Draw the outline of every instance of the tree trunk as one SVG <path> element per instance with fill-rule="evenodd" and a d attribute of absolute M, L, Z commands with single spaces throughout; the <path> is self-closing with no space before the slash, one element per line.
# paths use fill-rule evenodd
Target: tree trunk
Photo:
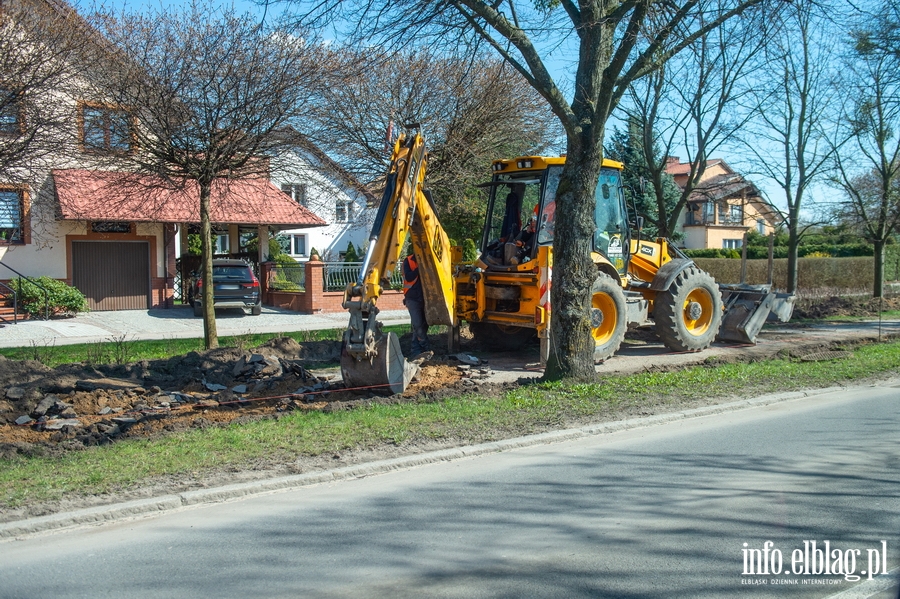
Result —
<path fill-rule="evenodd" d="M 798 251 L 800 238 L 796 216 L 791 216 L 788 226 L 789 233 L 788 244 L 787 279 L 787 292 L 792 294 L 797 293 L 799 272 L 798 265 Z"/>
<path fill-rule="evenodd" d="M 204 344 L 206 349 L 213 349 L 218 347 L 218 341 L 214 307 L 214 290 L 212 266 L 213 249 L 211 238 L 212 234 L 210 216 L 211 182 L 198 181 L 200 197 L 200 217 L 201 231 L 202 277 L 203 284 L 201 293 L 203 310 L 204 336 Z"/>
<path fill-rule="evenodd" d="M 545 380 L 569 379 L 592 382 L 595 378 L 593 358 L 594 347 L 590 323 L 590 290 L 597 273 L 590 256 L 593 245 L 595 193 L 602 161 L 602 145 L 593 142 L 598 132 L 589 132 L 590 127 L 585 127 L 578 137 L 569 136 L 567 159 L 561 178 L 557 194 L 556 233 L 554 240 L 554 262 L 551 301 L 552 308 L 550 353 L 544 375 Z M 598 137 L 602 140 L 602 130 Z"/>
<path fill-rule="evenodd" d="M 873 297 L 878 298 L 883 297 L 883 287 L 885 264 L 885 258 L 884 249 L 885 241 L 882 239 L 873 241 L 874 249 L 874 278 Z"/>

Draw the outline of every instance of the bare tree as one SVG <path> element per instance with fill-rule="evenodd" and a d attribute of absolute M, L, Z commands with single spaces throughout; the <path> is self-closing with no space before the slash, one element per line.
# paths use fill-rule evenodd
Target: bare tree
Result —
<path fill-rule="evenodd" d="M 82 53 L 87 44 L 85 23 L 74 11 L 65 7 L 50 6 L 44 3 L 22 0 L 3 5 L 0 11 L 0 182 L 15 183 L 32 181 L 34 172 L 46 170 L 49 157 L 59 158 L 63 138 L 71 136 L 71 119 L 67 104 L 59 99 L 70 95 L 77 82 L 77 70 L 73 68 L 71 57 Z"/>
<path fill-rule="evenodd" d="M 565 130 L 567 159 L 557 193 L 554 282 L 552 290 L 553 315 L 550 333 L 554 341 L 545 374 L 546 379 L 572 378 L 586 380 L 595 379 L 589 305 L 596 272 L 590 256 L 594 229 L 594 195 L 600 173 L 607 120 L 633 81 L 650 73 L 701 37 L 763 0 L 733 0 L 725 4 L 702 0 L 673 3 L 644 0 L 615 1 L 607 0 L 555 0 L 486 2 L 482 0 L 395 0 L 391 2 L 324 0 L 313 2 L 294 0 L 307 22 L 325 19 L 353 20 L 356 39 L 401 44 L 417 44 L 441 40 L 454 45 L 487 43 L 527 80 L 547 102 Z M 578 47 L 574 81 L 568 82 L 566 73 L 546 63 L 554 51 L 567 42 Z"/>
<path fill-rule="evenodd" d="M 771 32 L 769 20 L 761 13 L 753 13 L 729 22 L 696 40 L 688 49 L 648 76 L 634 82 L 622 109 L 640 128 L 646 173 L 652 186 L 656 202 L 656 226 L 661 236 L 671 237 L 692 193 L 698 188 L 710 156 L 726 143 L 735 140 L 751 115 L 753 107 L 749 106 L 752 88 L 763 65 L 758 59 Z M 667 158 L 685 150 L 690 169 L 681 192 L 674 205 L 670 205 L 666 175 Z"/>
<path fill-rule="evenodd" d="M 210 206 L 213 185 L 227 185 L 229 180 L 267 176 L 268 162 L 266 158 L 288 143 L 281 130 L 303 114 L 305 102 L 325 71 L 319 49 L 301 37 L 260 24 L 251 16 L 202 4 L 194 4 L 182 12 L 151 11 L 145 14 L 102 12 L 90 20 L 114 46 L 118 63 L 100 82 L 101 90 L 115 105 L 128 108 L 128 116 L 136 121 L 130 129 L 137 151 L 117 154 L 116 160 L 126 162 L 137 173 L 151 174 L 175 189 L 197 185 L 203 261 L 202 278 L 212 282 L 212 260 Z M 203 285 L 204 333 L 206 348 L 218 346 L 211 285 Z"/>
<path fill-rule="evenodd" d="M 798 283 L 798 249 L 801 237 L 808 227 L 802 224 L 802 212 L 811 188 L 826 178 L 836 150 L 841 145 L 836 136 L 838 101 L 835 67 L 837 63 L 836 42 L 827 8 L 818 0 L 798 0 L 788 5 L 781 13 L 783 19 L 778 33 L 767 43 L 764 55 L 769 76 L 762 79 L 757 107 L 746 143 L 754 163 L 753 171 L 774 180 L 783 191 L 787 209 L 784 214 L 788 235 L 788 292 L 796 292 Z"/>
<path fill-rule="evenodd" d="M 392 122 L 398 130 L 405 123 L 420 123 L 429 138 L 429 186 L 441 211 L 442 223 L 452 237 L 460 241 L 480 229 L 484 200 L 474 187 L 489 175 L 491 161 L 498 158 L 543 152 L 558 135 L 557 123 L 543 101 L 520 75 L 503 62 L 483 52 L 474 57 L 443 55 L 428 49 L 381 54 L 368 49 L 361 52 L 340 49 L 335 53 L 342 65 L 343 81 L 323 89 L 315 111 L 319 132 L 315 137 L 317 144 L 367 184 L 378 184 L 384 175 L 387 158 L 385 133 Z"/>
<path fill-rule="evenodd" d="M 849 99 L 848 108 L 841 118 L 850 141 L 837 152 L 832 180 L 848 195 L 850 212 L 861 225 L 864 235 L 874 246 L 874 297 L 883 297 L 884 261 L 884 245 L 900 226 L 900 108 L 900 11 L 895 2 L 884 2 L 878 11 L 861 19 L 863 25 L 852 33 L 853 49 L 844 62 L 845 82 L 845 95 Z"/>

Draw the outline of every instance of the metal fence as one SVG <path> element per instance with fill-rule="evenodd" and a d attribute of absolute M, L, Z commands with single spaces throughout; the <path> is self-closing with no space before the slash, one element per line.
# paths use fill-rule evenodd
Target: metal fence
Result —
<path fill-rule="evenodd" d="M 343 292 L 349 283 L 355 283 L 358 279 L 362 262 L 325 262 L 323 272 L 323 292 Z M 296 264 L 275 264 L 272 270 L 272 276 L 269 283 L 269 289 L 273 291 L 291 291 L 302 292 L 306 291 L 306 263 L 298 263 Z M 402 271 L 400 266 L 391 275 L 391 289 L 402 289 Z"/>
<path fill-rule="evenodd" d="M 273 291 L 305 291 L 305 283 L 306 265 L 303 263 L 295 264 L 275 264 L 272 271 L 273 275 L 269 283 L 269 289 Z"/>
<path fill-rule="evenodd" d="M 358 279 L 362 263 L 360 262 L 326 262 L 324 265 L 324 291 L 343 291 L 349 283 L 355 283 Z M 398 268 L 392 272 L 390 280 L 392 289 L 401 289 L 403 284 L 401 266 L 398 264 Z"/>

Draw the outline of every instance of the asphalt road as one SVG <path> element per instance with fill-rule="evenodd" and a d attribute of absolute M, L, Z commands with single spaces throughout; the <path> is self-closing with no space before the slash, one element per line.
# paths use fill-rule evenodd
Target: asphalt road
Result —
<path fill-rule="evenodd" d="M 812 540 L 833 550 L 862 552 L 854 571 L 867 569 L 866 556 L 887 546 L 887 571 L 896 570 L 900 553 L 900 450 L 900 381 L 890 384 L 843 391 L 752 409 L 403 470 L 220 504 L 172 512 L 151 518 L 0 543 L 0 598 L 66 597 L 392 597 L 693 597 L 825 597 L 853 589 L 844 576 L 792 574 L 745 576 L 744 549 L 779 549 L 790 568 L 793 552 Z"/>

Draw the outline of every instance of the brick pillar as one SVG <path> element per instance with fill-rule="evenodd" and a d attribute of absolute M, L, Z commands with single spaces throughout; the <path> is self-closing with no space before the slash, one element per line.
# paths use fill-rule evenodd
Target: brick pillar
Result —
<path fill-rule="evenodd" d="M 318 255 L 313 254 L 305 266 L 305 293 L 303 299 L 302 311 L 309 313 L 317 313 L 322 311 L 324 304 L 323 293 L 324 295 L 324 263 L 320 261 Z"/>

